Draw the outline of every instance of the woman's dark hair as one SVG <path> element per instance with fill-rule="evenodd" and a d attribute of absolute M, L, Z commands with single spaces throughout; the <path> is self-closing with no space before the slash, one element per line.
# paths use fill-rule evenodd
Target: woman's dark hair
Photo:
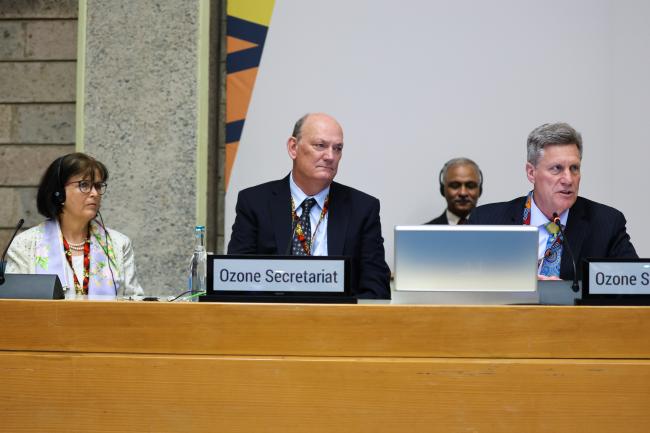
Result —
<path fill-rule="evenodd" d="M 46 170 L 40 182 L 37 194 L 37 207 L 40 214 L 50 219 L 55 219 L 61 213 L 65 199 L 65 185 L 71 177 L 78 175 L 82 175 L 88 178 L 92 182 L 101 181 L 106 182 L 109 176 L 108 171 L 104 164 L 92 157 L 83 153 L 71 153 L 56 159 L 50 165 Z M 100 178 L 95 179 L 97 173 Z"/>

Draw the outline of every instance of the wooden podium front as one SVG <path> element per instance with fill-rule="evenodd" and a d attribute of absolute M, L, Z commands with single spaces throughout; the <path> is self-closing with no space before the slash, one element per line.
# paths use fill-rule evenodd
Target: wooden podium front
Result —
<path fill-rule="evenodd" d="M 647 433 L 650 429 L 650 307 L 459 306 L 185 304 L 117 302 L 32 301 L 0 300 L 0 431 L 5 432 L 307 432 L 375 432 L 398 433 L 437 432 L 532 432 Z"/>

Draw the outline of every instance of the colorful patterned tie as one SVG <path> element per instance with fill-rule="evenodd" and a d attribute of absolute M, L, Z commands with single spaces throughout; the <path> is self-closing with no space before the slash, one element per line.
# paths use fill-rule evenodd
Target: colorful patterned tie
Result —
<path fill-rule="evenodd" d="M 562 242 L 560 236 L 560 231 L 558 225 L 553 222 L 549 222 L 544 226 L 549 235 L 541 268 L 539 272 L 540 275 L 560 277 L 560 268 L 562 252 Z"/>
<path fill-rule="evenodd" d="M 307 198 L 301 203 L 302 212 L 299 221 L 301 228 L 301 232 L 304 236 L 304 240 L 310 252 L 311 249 L 311 232 L 310 213 L 311 209 L 316 202 L 315 198 Z M 294 235 L 292 243 L 292 255 L 303 256 L 309 255 L 305 250 L 302 243 L 299 238 L 299 230 L 294 230 Z"/>

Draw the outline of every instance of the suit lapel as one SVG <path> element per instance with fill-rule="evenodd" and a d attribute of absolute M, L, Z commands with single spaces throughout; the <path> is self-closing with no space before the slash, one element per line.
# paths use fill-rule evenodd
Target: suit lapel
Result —
<path fill-rule="evenodd" d="M 508 210 L 506 215 L 510 218 L 510 224 L 515 225 L 522 225 L 523 221 L 523 214 L 526 201 L 527 197 L 525 196 L 511 202 L 511 205 Z"/>
<path fill-rule="evenodd" d="M 270 211 L 276 244 L 277 253 L 281 255 L 285 254 L 290 241 L 291 229 L 291 194 L 289 184 L 289 175 L 276 183 L 272 192 L 272 196 L 269 203 Z"/>
<path fill-rule="evenodd" d="M 584 205 L 584 201 L 579 198 L 570 210 L 565 233 L 570 247 L 576 259 L 580 257 L 584 242 L 590 229 L 590 222 Z M 561 275 L 568 277 L 573 277 L 573 266 L 569 252 L 563 249 L 561 263 Z M 580 275 L 581 264 L 576 261 L 576 272 Z"/>
<path fill-rule="evenodd" d="M 330 189 L 327 236 L 328 234 L 328 255 L 343 255 L 345 243 L 345 236 L 350 213 L 352 208 L 349 203 L 349 197 L 346 191 L 341 188 L 337 183 L 332 183 Z"/>

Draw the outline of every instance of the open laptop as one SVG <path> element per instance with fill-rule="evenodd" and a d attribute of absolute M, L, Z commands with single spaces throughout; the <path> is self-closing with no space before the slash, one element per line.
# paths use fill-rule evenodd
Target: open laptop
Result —
<path fill-rule="evenodd" d="M 499 304 L 526 303 L 537 303 L 539 299 L 537 292 L 537 270 L 538 228 L 529 226 L 421 225 L 419 226 L 395 226 L 395 284 L 394 303 L 417 303 L 418 298 L 422 303 Z"/>

